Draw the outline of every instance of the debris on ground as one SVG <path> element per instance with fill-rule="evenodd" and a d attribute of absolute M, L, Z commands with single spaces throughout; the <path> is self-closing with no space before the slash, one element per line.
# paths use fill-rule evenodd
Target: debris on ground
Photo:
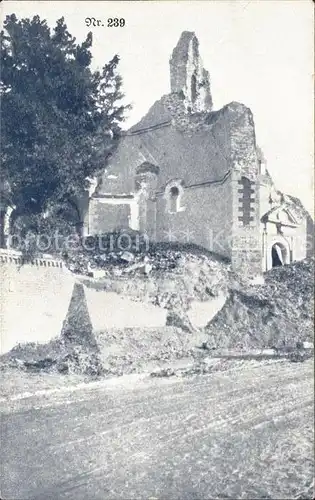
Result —
<path fill-rule="evenodd" d="M 293 362 L 301 362 L 313 355 L 314 293 L 314 259 L 309 259 L 272 269 L 264 274 L 264 280 L 250 280 L 233 272 L 226 261 L 211 253 L 191 245 L 160 244 L 151 245 L 149 249 L 133 248 L 123 252 L 97 252 L 92 255 L 81 251 L 66 257 L 67 267 L 80 274 L 80 282 L 77 286 L 77 297 L 82 296 L 82 285 L 89 286 L 97 290 L 107 290 L 116 292 L 133 300 L 149 302 L 167 310 L 167 324 L 162 331 L 139 330 L 135 331 L 104 332 L 96 338 L 84 309 L 87 305 L 78 300 L 81 316 L 77 313 L 67 316 L 63 326 L 61 337 L 45 345 L 33 344 L 18 346 L 1 358 L 0 368 L 6 366 L 29 371 L 52 371 L 85 374 L 92 376 L 117 375 L 138 372 L 145 369 L 146 363 L 165 361 L 170 363 L 187 356 L 196 359 L 194 366 L 187 373 L 208 373 L 215 369 L 210 363 L 205 363 L 202 358 L 217 356 L 223 349 L 233 349 L 240 352 L 248 352 L 252 349 L 273 349 L 277 356 L 284 355 Z M 187 315 L 192 301 L 211 301 L 221 293 L 227 297 L 226 302 L 205 328 L 194 328 Z M 85 338 L 78 338 L 77 332 L 82 330 L 82 323 L 76 328 L 76 321 L 84 314 Z M 91 278 L 91 273 L 101 273 L 99 279 Z M 171 367 L 163 376 L 171 376 Z M 198 336 L 202 335 L 203 340 L 197 343 Z"/>
<path fill-rule="evenodd" d="M 298 343 L 313 342 L 314 312 L 314 259 L 306 259 L 291 264 L 275 268 L 265 273 L 265 284 L 256 286 L 243 284 L 231 288 L 226 303 L 207 326 L 206 330 L 209 336 L 207 343 L 208 349 L 235 348 L 246 350 L 253 348 L 295 349 Z"/>

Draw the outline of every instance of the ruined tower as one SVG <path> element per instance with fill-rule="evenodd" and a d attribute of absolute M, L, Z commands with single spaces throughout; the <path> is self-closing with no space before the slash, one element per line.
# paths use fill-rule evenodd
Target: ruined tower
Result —
<path fill-rule="evenodd" d="M 191 112 L 212 111 L 212 99 L 210 89 L 210 80 L 208 71 L 203 68 L 203 64 L 199 52 L 199 42 L 194 32 L 185 31 L 182 34 L 176 46 L 173 51 L 170 61 L 170 69 L 171 93 L 182 93 L 186 109 Z"/>

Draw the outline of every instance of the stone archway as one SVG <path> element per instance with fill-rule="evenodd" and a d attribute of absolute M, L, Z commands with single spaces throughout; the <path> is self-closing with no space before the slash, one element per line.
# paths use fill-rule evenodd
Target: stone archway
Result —
<path fill-rule="evenodd" d="M 265 270 L 269 270 L 276 267 L 288 264 L 291 262 L 291 251 L 289 243 L 286 239 L 278 235 L 278 237 L 271 238 L 268 243 L 268 244 L 264 253 L 265 257 L 264 256 L 265 262 Z"/>
<path fill-rule="evenodd" d="M 186 209 L 182 205 L 182 200 L 184 192 L 184 184 L 182 180 L 178 179 L 173 179 L 167 184 L 165 189 L 166 209 L 167 213 L 175 213 L 184 211 Z"/>
<path fill-rule="evenodd" d="M 288 246 L 282 243 L 282 242 L 277 241 L 272 244 L 270 251 L 271 253 L 271 267 L 278 267 L 289 263 L 290 261 L 290 252 Z"/>

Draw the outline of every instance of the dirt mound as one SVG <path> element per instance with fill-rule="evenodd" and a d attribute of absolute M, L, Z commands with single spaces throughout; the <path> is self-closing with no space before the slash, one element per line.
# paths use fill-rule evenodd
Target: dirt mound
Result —
<path fill-rule="evenodd" d="M 68 312 L 64 322 L 60 338 L 45 344 L 27 344 L 19 346 L 0 358 L 0 368 L 5 366 L 30 371 L 52 371 L 90 375 L 120 374 L 141 371 L 148 363 L 171 362 L 192 355 L 191 351 L 201 343 L 199 330 L 192 326 L 187 314 L 192 301 L 204 301 L 214 299 L 223 290 L 227 290 L 232 274 L 227 264 L 209 253 L 185 246 L 185 250 L 172 246 L 156 246 L 154 256 L 152 251 L 150 259 L 155 262 L 149 275 L 143 276 L 138 270 L 128 271 L 124 276 L 118 277 L 114 275 L 97 280 L 87 277 L 78 277 L 79 283 L 75 285 Z M 84 286 L 93 288 L 98 291 L 103 290 L 115 292 L 134 301 L 149 303 L 167 310 L 166 325 L 161 328 L 136 328 L 113 331 L 108 330 L 99 335 L 92 325 L 84 290 Z M 112 270 L 123 269 L 117 264 Z M 171 266 L 168 270 L 164 268 Z"/>
<path fill-rule="evenodd" d="M 96 338 L 100 354 L 100 359 L 103 367 L 107 373 L 118 375 L 122 374 L 146 372 L 164 365 L 173 364 L 179 360 L 188 359 L 193 360 L 196 353 L 196 348 L 200 343 L 200 335 L 188 334 L 184 332 L 179 328 L 168 326 L 158 328 L 140 328 L 114 329 L 104 332 L 97 332 Z"/>
<path fill-rule="evenodd" d="M 153 245 L 147 254 L 135 254 L 136 263 L 129 264 L 105 266 L 108 272 L 99 278 L 86 277 L 81 275 L 78 279 L 88 288 L 99 291 L 114 292 L 133 301 L 151 304 L 167 310 L 167 326 L 173 326 L 192 333 L 196 328 L 189 317 L 188 312 L 196 302 L 214 303 L 219 296 L 224 296 L 233 282 L 237 280 L 228 263 L 211 253 L 192 245 L 179 245 L 162 243 Z M 143 266 L 139 264 L 145 263 L 151 267 L 148 273 L 143 273 Z M 209 313 L 209 321 L 212 314 Z"/>
<path fill-rule="evenodd" d="M 67 374 L 79 374 L 91 376 L 95 376 L 102 375 L 104 371 L 99 358 L 99 350 L 95 338 L 86 302 L 83 286 L 82 284 L 75 284 L 67 314 L 63 324 L 60 337 L 56 338 L 45 344 L 32 342 L 18 345 L 8 352 L 0 357 L 0 369 L 13 368 L 31 372 L 57 372 Z"/>
<path fill-rule="evenodd" d="M 56 339 L 46 344 L 29 343 L 17 346 L 0 358 L 0 371 L 9 368 L 29 372 L 40 372 L 70 374 L 77 374 L 95 377 L 102 376 L 119 376 L 124 374 L 148 372 L 165 365 L 174 364 L 179 360 L 188 359 L 192 361 L 197 354 L 197 348 L 202 341 L 198 334 L 188 334 L 175 327 L 168 326 L 161 328 L 136 328 L 114 329 L 103 332 L 96 332 L 95 337 L 95 344 L 87 344 L 73 338 L 69 341 L 62 338 Z"/>
<path fill-rule="evenodd" d="M 103 375 L 104 371 L 99 359 L 97 349 L 86 346 L 69 343 L 65 343 L 62 339 L 56 339 L 46 344 L 32 343 L 20 344 L 16 346 L 10 351 L 0 357 L 0 370 L 16 369 L 21 371 L 30 372 L 40 372 L 85 375 L 89 377 L 95 377 Z"/>
<path fill-rule="evenodd" d="M 273 269 L 265 274 L 265 285 L 256 285 L 242 284 L 231 288 L 226 303 L 206 328 L 209 338 L 207 345 L 208 349 L 225 348 L 237 348 L 242 349 L 275 347 L 279 349 L 291 348 L 302 341 L 313 341 L 314 309 L 314 259 L 305 259 L 305 260 L 281 267 Z"/>
<path fill-rule="evenodd" d="M 238 349 L 242 350 L 275 348 L 280 349 L 291 349 L 304 341 L 312 341 L 314 316 L 314 259 L 309 259 L 274 269 L 265 273 L 265 284 L 254 284 L 232 272 L 228 264 L 209 252 L 186 246 L 162 245 L 152 247 L 149 254 L 140 253 L 133 259 L 152 263 L 149 274 L 141 275 L 141 266 L 130 269 L 130 262 L 123 265 L 116 264 L 111 266 L 111 274 L 99 279 L 83 277 L 77 279 L 82 282 L 75 287 L 68 312 L 60 337 L 46 344 L 27 344 L 18 346 L 0 358 L 0 368 L 11 367 L 29 371 L 55 371 L 67 374 L 75 373 L 93 376 L 114 375 L 143 371 L 149 363 L 173 363 L 182 358 L 198 358 L 198 347 L 202 346 L 206 349 Z M 83 285 L 99 290 L 112 291 L 136 301 L 147 302 L 168 310 L 166 325 L 160 328 L 136 328 L 109 330 L 99 333 L 92 325 L 87 306 Z M 222 293 L 228 299 L 206 328 L 193 327 L 188 316 L 192 301 L 206 302 L 216 298 Z M 123 271 L 119 278 L 114 274 L 117 270 Z"/>
<path fill-rule="evenodd" d="M 142 266 L 126 265 L 121 266 L 117 264 L 110 267 L 111 276 L 107 274 L 102 277 L 95 279 L 88 277 L 79 277 L 80 281 L 87 287 L 99 291 L 104 290 L 117 293 L 132 300 L 152 304 L 168 311 L 167 326 L 172 326 L 180 328 L 187 332 L 195 330 L 189 318 L 187 313 L 194 302 L 205 302 L 217 299 L 219 295 L 225 295 L 233 283 L 239 281 L 231 270 L 230 265 L 212 253 L 190 245 L 156 244 L 147 255 L 142 254 L 137 256 L 138 263 L 144 261 L 152 267 L 146 275 L 142 271 Z"/>
<path fill-rule="evenodd" d="M 219 264 L 227 264 L 226 259 L 194 244 L 186 244 L 171 242 L 152 242 L 147 240 L 145 236 L 135 231 L 122 230 L 115 233 L 86 237 L 76 248 L 63 252 L 62 256 L 68 268 L 74 273 L 88 276 L 92 276 L 103 270 L 106 277 L 116 277 L 120 275 L 127 275 L 131 277 L 145 273 L 147 269 L 154 274 L 161 272 L 171 272 L 180 270 L 189 258 L 200 260 L 208 259 Z M 127 250 L 120 249 L 123 244 L 127 244 Z"/>

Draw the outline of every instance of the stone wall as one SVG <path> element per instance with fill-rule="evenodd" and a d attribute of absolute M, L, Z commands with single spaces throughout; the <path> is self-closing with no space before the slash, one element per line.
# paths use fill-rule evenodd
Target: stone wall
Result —
<path fill-rule="evenodd" d="M 6 352 L 18 343 L 35 342 L 45 343 L 60 335 L 63 323 L 66 317 L 75 285 L 79 279 L 64 267 L 61 261 L 46 257 L 22 264 L 21 253 L 1 250 L 0 255 L 0 262 L 1 284 L 0 307 L 1 353 Z M 91 288 L 84 287 L 84 292 L 92 325 L 94 331 L 103 331 L 112 328 L 130 328 L 161 327 L 166 324 L 167 310 L 141 301 L 136 302 L 114 292 L 98 291 Z"/>
<path fill-rule="evenodd" d="M 170 62 L 170 73 L 171 93 L 181 92 L 184 96 L 185 107 L 193 112 L 200 111 L 210 111 L 212 108 L 212 99 L 210 91 L 210 82 L 209 73 L 204 69 L 201 57 L 199 51 L 199 41 L 194 33 L 185 31 L 182 34 L 176 47 L 174 48 Z"/>
<path fill-rule="evenodd" d="M 46 342 L 60 334 L 62 323 L 66 314 L 74 282 L 73 276 L 63 267 L 62 262 L 49 258 L 36 259 L 31 263 L 22 264 L 19 252 L 1 251 L 1 260 L 0 264 L 1 282 L 0 310 L 1 316 L 0 326 L 1 332 L 1 351 L 6 352 L 18 343 L 29 342 Z"/>
<path fill-rule="evenodd" d="M 91 199 L 90 203 L 89 226 L 89 234 L 100 234 L 108 232 L 112 232 L 118 229 L 126 229 L 129 227 L 129 223 L 131 216 L 131 212 L 130 201 L 126 200 L 126 203 L 110 203 L 110 199 L 108 203 L 104 203 Z"/>
<path fill-rule="evenodd" d="M 258 161 L 256 151 L 255 129 L 251 111 L 242 104 L 232 102 L 218 111 L 190 114 L 186 112 L 183 100 L 177 92 L 163 97 L 148 113 L 146 125 L 153 124 L 151 113 L 157 121 L 156 110 L 160 113 L 166 112 L 172 123 L 166 127 L 143 131 L 137 135 L 124 138 L 120 147 L 113 158 L 107 175 L 111 175 L 110 186 L 114 189 L 113 183 L 126 191 L 133 188 L 135 169 L 145 161 L 158 166 L 156 208 L 154 201 L 150 199 L 150 209 L 146 211 L 146 232 L 153 238 L 159 241 L 178 241 L 195 243 L 231 259 L 236 268 L 250 267 L 249 272 L 255 274 L 261 271 L 262 250 L 260 236 L 258 181 Z M 183 184 L 184 194 L 181 201 L 184 209 L 170 214 L 167 209 L 167 187 L 171 180 L 177 180 Z M 144 215 L 141 210 L 141 220 L 140 229 L 143 230 Z M 107 191 L 108 187 L 104 176 L 103 191 Z M 119 212 L 115 218 L 113 209 L 112 219 L 119 220 Z M 96 219 L 102 218 L 99 212 L 95 214 Z M 107 230 L 112 230 L 111 224 L 106 224 Z M 102 227 L 104 230 L 105 216 L 103 217 Z"/>
<path fill-rule="evenodd" d="M 97 290 L 87 287 L 84 288 L 88 310 L 94 331 L 103 331 L 107 329 L 116 328 L 122 329 L 127 328 L 161 327 L 166 325 L 167 310 L 148 303 L 131 300 L 126 297 L 113 292 Z"/>
<path fill-rule="evenodd" d="M 244 187 L 240 176 L 235 172 L 232 178 L 232 206 L 233 214 L 232 237 L 232 265 L 234 269 L 248 275 L 256 276 L 262 273 L 262 238 L 260 221 L 259 216 L 259 198 L 258 185 L 253 180 L 250 186 L 250 198 L 248 205 L 251 215 L 249 219 L 245 218 L 244 209 Z"/>
<path fill-rule="evenodd" d="M 232 229 L 232 265 L 235 270 L 250 276 L 260 275 L 262 271 L 262 241 L 260 217 L 259 168 L 257 154 L 255 131 L 253 117 L 250 109 L 239 103 L 232 103 L 224 108 L 229 118 L 228 123 L 231 152 L 232 176 L 231 180 L 232 190 L 232 218 L 233 222 Z"/>
<path fill-rule="evenodd" d="M 166 197 L 162 195 L 157 198 L 157 235 L 156 237 L 158 241 L 173 241 L 185 243 L 194 243 L 228 258 L 231 257 L 231 232 L 232 228 L 231 219 L 232 214 L 231 209 L 231 184 L 228 177 L 224 182 L 216 184 L 204 185 L 184 189 L 183 195 L 181 199 L 181 210 L 174 213 L 169 213 L 167 209 L 167 201 Z"/>

